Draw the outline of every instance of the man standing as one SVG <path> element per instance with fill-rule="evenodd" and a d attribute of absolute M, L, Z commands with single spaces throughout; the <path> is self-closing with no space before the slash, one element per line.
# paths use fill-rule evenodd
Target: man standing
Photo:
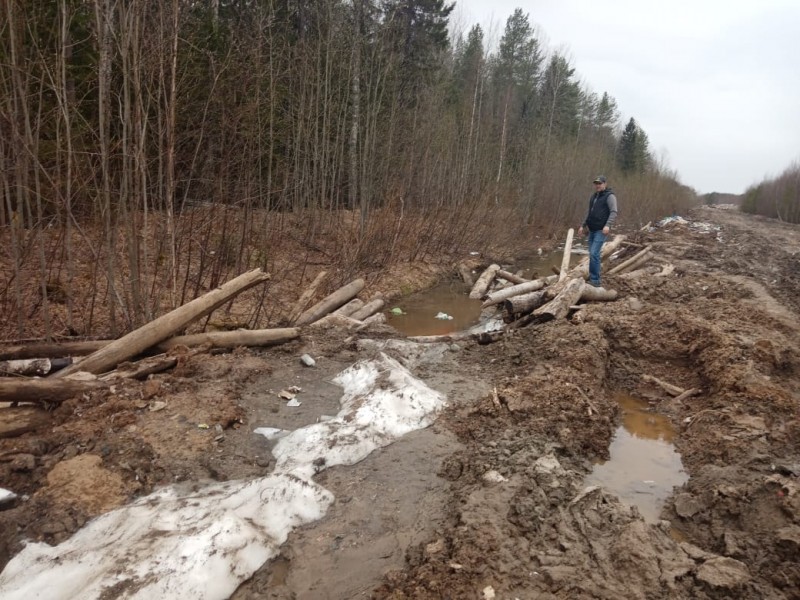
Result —
<path fill-rule="evenodd" d="M 587 216 L 579 229 L 579 234 L 583 236 L 584 230 L 588 230 L 589 262 L 589 282 L 591 286 L 600 287 L 601 275 L 601 249 L 617 216 L 617 200 L 612 189 L 607 188 L 607 178 L 601 174 L 593 180 L 594 192 L 590 198 Z"/>

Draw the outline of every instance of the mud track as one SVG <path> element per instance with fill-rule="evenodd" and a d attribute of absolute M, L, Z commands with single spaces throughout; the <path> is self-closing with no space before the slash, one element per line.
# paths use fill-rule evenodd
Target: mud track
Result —
<path fill-rule="evenodd" d="M 329 469 L 316 478 L 337 497 L 325 518 L 292 533 L 279 558 L 266 565 L 234 594 L 235 599 L 444 598 L 800 598 L 800 324 L 800 228 L 720 209 L 700 209 L 690 217 L 715 227 L 674 226 L 636 235 L 676 268 L 673 277 L 627 281 L 609 276 L 605 283 L 621 292 L 618 302 L 586 307 L 578 319 L 524 328 L 489 346 L 457 344 L 416 347 L 392 341 L 388 332 L 373 340 L 349 338 L 334 331 L 306 335 L 303 340 L 274 350 L 186 359 L 175 373 L 73 401 L 55 410 L 49 428 L 0 442 L 0 474 L 3 485 L 29 498 L 0 513 L 0 568 L 14 555 L 25 538 L 57 543 L 67 538 L 88 519 L 168 482 L 251 478 L 271 471 L 270 444 L 251 430 L 266 425 L 290 430 L 337 411 L 338 390 L 329 379 L 356 359 L 381 351 L 399 358 L 428 385 L 447 394 L 450 406 L 434 426 L 411 434 L 353 466 Z M 647 524 L 637 511 L 602 489 L 583 484 L 594 460 L 605 458 L 620 414 L 612 395 L 621 391 L 649 400 L 654 410 L 671 417 L 689 481 L 666 502 L 661 523 Z M 680 403 L 641 378 L 644 373 L 701 393 Z M 287 408 L 276 393 L 294 384 L 302 387 L 300 408 Z M 307 351 L 319 360 L 316 369 L 303 369 L 296 358 Z M 98 484 L 79 485 L 83 475 Z"/>

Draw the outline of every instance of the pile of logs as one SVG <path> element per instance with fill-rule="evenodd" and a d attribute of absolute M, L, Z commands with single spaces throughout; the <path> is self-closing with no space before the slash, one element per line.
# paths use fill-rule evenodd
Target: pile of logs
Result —
<path fill-rule="evenodd" d="M 584 281 L 588 278 L 589 256 L 585 257 L 579 264 L 570 270 L 569 261 L 572 249 L 573 230 L 569 229 L 560 270 L 555 269 L 557 274 L 533 280 L 526 280 L 505 271 L 497 264 L 490 265 L 472 286 L 469 297 L 483 300 L 482 308 L 487 309 L 496 305 L 501 312 L 506 331 L 534 324 L 567 317 L 571 312 L 582 308 L 578 303 L 612 301 L 619 296 L 615 290 L 591 286 Z M 672 273 L 674 266 L 655 267 L 645 266 L 653 257 L 652 246 L 645 246 L 631 256 L 604 272 L 604 276 L 618 276 L 624 279 L 630 279 L 649 274 L 663 277 Z M 625 244 L 630 248 L 636 245 L 625 243 L 625 236 L 618 235 L 602 247 L 602 260 L 607 260 Z M 474 334 L 478 341 L 485 343 L 496 340 L 502 335 L 503 331 L 490 334 Z M 489 292 L 495 280 L 503 280 L 503 284 Z M 458 270 L 464 277 L 464 268 Z"/>
<path fill-rule="evenodd" d="M 12 407 L 21 402 L 50 406 L 94 389 L 102 388 L 115 379 L 144 379 L 149 375 L 173 368 L 177 363 L 177 358 L 168 354 L 179 347 L 195 348 L 204 351 L 214 348 L 234 348 L 242 346 L 268 346 L 299 338 L 302 326 L 320 327 L 326 324 L 359 330 L 387 319 L 381 311 L 385 301 L 379 293 L 365 302 L 355 297 L 366 287 L 363 279 L 354 280 L 307 309 L 327 273 L 321 272 L 304 292 L 289 317 L 292 327 L 273 329 L 208 332 L 186 335 L 175 335 L 243 292 L 269 280 L 270 276 L 257 268 L 239 276 L 216 289 L 154 320 L 118 339 L 61 343 L 35 343 L 0 347 L 0 375 L 13 375 L 0 380 L 0 402 L 12 403 Z M 129 361 L 144 354 L 156 354 L 133 363 Z"/>

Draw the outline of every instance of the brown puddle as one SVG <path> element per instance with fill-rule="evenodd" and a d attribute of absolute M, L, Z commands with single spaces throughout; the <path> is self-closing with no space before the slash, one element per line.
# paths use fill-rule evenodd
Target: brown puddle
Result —
<path fill-rule="evenodd" d="M 387 314 L 390 325 L 407 336 L 427 335 L 441 335 L 464 330 L 478 323 L 481 310 L 481 301 L 468 298 L 468 291 L 462 283 L 447 281 L 420 293 L 395 301 L 389 308 L 399 307 L 406 314 L 396 315 L 389 310 Z M 440 312 L 452 317 L 452 319 L 436 319 Z"/>
<path fill-rule="evenodd" d="M 427 290 L 396 301 L 388 307 L 386 312 L 390 325 L 407 336 L 442 335 L 468 329 L 479 323 L 481 311 L 481 301 L 469 299 L 469 289 L 459 281 L 445 281 Z M 515 267 L 508 269 L 516 272 L 521 270 L 521 276 L 527 278 L 544 277 L 552 274 L 551 266 L 561 266 L 562 252 L 554 252 L 540 256 L 536 256 L 521 260 Z M 406 314 L 396 315 L 391 312 L 391 308 L 399 308 Z M 453 319 L 436 319 L 438 313 L 443 313 Z M 576 261 L 576 255 L 571 256 L 571 267 Z"/>
<path fill-rule="evenodd" d="M 586 485 L 599 485 L 617 496 L 625 503 L 636 506 L 647 522 L 655 523 L 659 521 L 661 509 L 675 486 L 680 486 L 689 479 L 683 468 L 681 458 L 673 447 L 674 430 L 668 418 L 648 410 L 648 403 L 625 394 L 619 394 L 615 397 L 622 411 L 622 426 L 616 431 L 610 446 L 610 460 L 596 465 L 585 481 Z"/>

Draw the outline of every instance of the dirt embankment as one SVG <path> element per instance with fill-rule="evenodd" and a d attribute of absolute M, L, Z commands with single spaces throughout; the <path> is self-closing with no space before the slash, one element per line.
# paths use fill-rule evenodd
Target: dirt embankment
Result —
<path fill-rule="evenodd" d="M 708 208 L 692 216 L 715 227 L 675 226 L 637 235 L 676 267 L 673 277 L 632 280 L 608 277 L 605 284 L 620 290 L 620 301 L 583 308 L 580 319 L 524 328 L 487 347 L 462 343 L 421 350 L 387 344 L 387 332 L 376 343 L 334 332 L 313 333 L 296 342 L 268 350 L 185 358 L 175 372 L 75 399 L 54 410 L 48 427 L 0 443 L 0 481 L 27 499 L 0 513 L 0 568 L 19 550 L 22 539 L 62 542 L 92 517 L 170 482 L 250 478 L 269 473 L 274 463 L 267 440 L 251 433 L 258 426 L 294 429 L 337 411 L 340 391 L 329 379 L 357 359 L 382 350 L 403 359 L 419 378 L 448 396 L 450 407 L 433 427 L 407 436 L 355 465 L 330 469 L 316 478 L 337 497 L 324 519 L 292 533 L 281 554 L 240 588 L 233 598 L 453 598 L 792 598 L 800 596 L 800 387 L 799 382 L 800 228 Z M 652 409 L 670 416 L 677 430 L 676 445 L 690 479 L 665 505 L 662 524 L 651 524 L 607 492 L 583 484 L 594 460 L 605 458 L 620 414 L 612 393 L 622 390 L 651 401 Z M 702 393 L 679 403 L 641 378 L 644 373 Z M 302 387 L 300 407 L 287 407 L 277 394 L 293 385 Z M 296 359 L 306 351 L 317 359 L 317 368 L 305 369 Z"/>

